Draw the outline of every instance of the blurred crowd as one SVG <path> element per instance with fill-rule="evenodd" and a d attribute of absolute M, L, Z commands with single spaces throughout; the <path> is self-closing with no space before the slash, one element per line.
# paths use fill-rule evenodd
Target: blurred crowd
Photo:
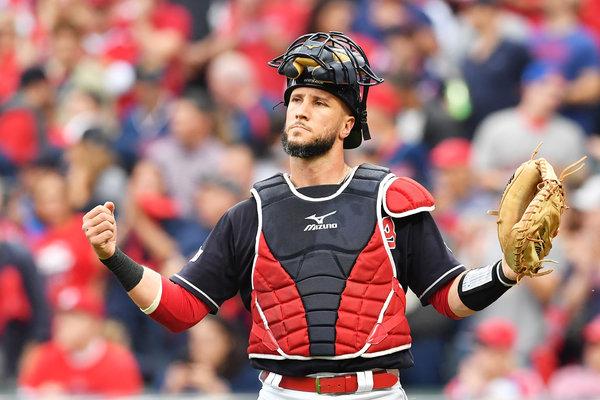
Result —
<path fill-rule="evenodd" d="M 488 309 L 460 322 L 448 320 L 411 298 L 408 303 L 416 366 L 401 373 L 404 387 L 444 388 L 449 399 L 600 398 L 600 183 L 600 0 L 0 0 L 0 294 L 0 383 L 20 393 L 133 394 L 145 391 L 171 393 L 214 393 L 256 391 L 259 383 L 244 357 L 249 319 L 238 298 L 228 301 L 218 314 L 183 334 L 171 334 L 140 312 L 94 255 L 81 230 L 81 214 L 108 199 L 116 203 L 119 246 L 135 260 L 166 275 L 173 274 L 192 257 L 226 209 L 248 196 L 251 183 L 288 167 L 279 140 L 285 113 L 281 102 L 285 80 L 265 63 L 279 54 L 300 34 L 316 31 L 343 31 L 363 46 L 374 70 L 387 81 L 369 91 L 368 119 L 373 139 L 346 154 L 351 165 L 368 162 L 384 165 L 427 186 L 437 199 L 435 218 L 448 246 L 467 268 L 483 266 L 501 257 L 494 220 L 485 211 L 497 208 L 501 192 L 515 168 L 543 141 L 539 155 L 549 160 L 559 172 L 584 155 L 588 155 L 585 170 L 566 179 L 569 207 L 549 258 L 558 262 L 552 275 L 522 281 Z"/>

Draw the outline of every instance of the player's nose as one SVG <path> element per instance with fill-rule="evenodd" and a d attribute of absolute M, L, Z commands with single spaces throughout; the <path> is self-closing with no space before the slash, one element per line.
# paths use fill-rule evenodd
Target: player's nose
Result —
<path fill-rule="evenodd" d="M 296 120 L 308 120 L 310 115 L 310 102 L 303 100 L 296 106 L 294 115 Z"/>

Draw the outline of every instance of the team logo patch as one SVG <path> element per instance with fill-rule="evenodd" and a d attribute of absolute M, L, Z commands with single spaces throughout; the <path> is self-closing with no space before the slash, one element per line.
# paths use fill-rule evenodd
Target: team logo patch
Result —
<path fill-rule="evenodd" d="M 316 214 L 312 214 L 304 219 L 316 221 L 314 222 L 316 223 L 307 225 L 304 229 L 305 232 L 310 231 L 330 229 L 337 229 L 338 224 L 334 222 L 330 223 L 324 223 L 325 218 L 335 214 L 337 210 L 329 213 L 321 216 L 317 216 Z"/>
<path fill-rule="evenodd" d="M 388 244 L 390 249 L 395 249 L 396 247 L 396 238 L 395 225 L 392 218 L 388 216 L 382 219 L 385 238 Z"/>

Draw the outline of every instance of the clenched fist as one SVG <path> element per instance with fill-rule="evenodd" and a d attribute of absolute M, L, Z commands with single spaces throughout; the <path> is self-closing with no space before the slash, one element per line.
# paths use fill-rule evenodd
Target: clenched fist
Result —
<path fill-rule="evenodd" d="M 83 220 L 82 228 L 89 242 L 100 259 L 106 259 L 112 256 L 116 250 L 117 229 L 114 214 L 115 205 L 111 202 L 107 202 L 103 205 L 99 205 L 95 207 L 90 211 L 84 215 Z"/>

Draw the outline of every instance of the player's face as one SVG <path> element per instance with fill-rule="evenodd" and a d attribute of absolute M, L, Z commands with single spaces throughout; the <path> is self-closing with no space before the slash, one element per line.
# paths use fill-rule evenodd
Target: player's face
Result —
<path fill-rule="evenodd" d="M 314 88 L 301 87 L 294 90 L 291 94 L 287 109 L 285 130 L 282 135 L 282 143 L 285 150 L 291 157 L 310 158 L 327 153 L 337 142 L 342 143 L 344 138 L 349 134 L 354 122 L 354 118 L 347 111 L 340 99 L 326 91 Z"/>

